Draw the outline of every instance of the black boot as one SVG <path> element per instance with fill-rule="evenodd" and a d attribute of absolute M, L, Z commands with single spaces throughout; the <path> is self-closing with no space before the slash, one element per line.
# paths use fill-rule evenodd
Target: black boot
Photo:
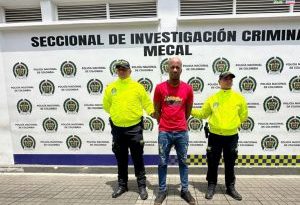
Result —
<path fill-rule="evenodd" d="M 120 196 L 127 191 L 128 191 L 128 190 L 127 186 L 123 187 L 125 186 L 118 186 L 118 187 L 112 194 L 112 198 L 116 198 Z"/>
<path fill-rule="evenodd" d="M 182 198 L 191 205 L 195 205 L 195 203 L 196 203 L 194 198 L 189 191 L 181 191 L 181 198 Z"/>
<path fill-rule="evenodd" d="M 154 205 L 161 205 L 165 199 L 167 195 L 166 192 L 159 192 L 156 198 L 155 197 Z"/>
<path fill-rule="evenodd" d="M 211 199 L 212 199 L 215 193 L 215 191 L 216 185 L 214 184 L 208 184 L 208 186 L 206 194 L 205 193 L 205 198 L 210 200 Z"/>
<path fill-rule="evenodd" d="M 237 192 L 234 186 L 229 186 L 228 188 L 227 186 L 226 193 L 227 194 L 229 195 L 236 200 L 240 201 L 242 200 L 242 196 Z"/>
<path fill-rule="evenodd" d="M 148 198 L 148 194 L 146 188 L 147 187 L 139 187 L 138 190 L 139 188 L 139 193 L 140 197 L 142 200 L 146 200 Z"/>

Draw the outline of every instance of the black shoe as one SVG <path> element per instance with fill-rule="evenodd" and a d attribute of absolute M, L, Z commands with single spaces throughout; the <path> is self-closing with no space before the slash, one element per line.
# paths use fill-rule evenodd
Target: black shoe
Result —
<path fill-rule="evenodd" d="M 166 192 L 159 192 L 156 198 L 155 197 L 154 205 L 161 205 L 165 199 L 167 195 Z"/>
<path fill-rule="evenodd" d="M 146 200 L 148 198 L 148 194 L 146 188 L 147 187 L 139 187 L 139 193 L 140 197 L 142 200 Z"/>
<path fill-rule="evenodd" d="M 194 198 L 189 191 L 181 191 L 181 198 L 182 198 L 191 205 L 195 205 L 195 203 L 196 203 Z"/>
<path fill-rule="evenodd" d="M 228 187 L 226 190 L 226 194 L 230 195 L 230 196 L 236 200 L 241 201 L 242 200 L 242 196 L 236 191 L 235 187 L 231 186 L 232 187 Z"/>
<path fill-rule="evenodd" d="M 206 194 L 205 193 L 205 198 L 210 200 L 211 199 L 212 199 L 215 193 L 215 191 L 216 185 L 214 184 L 208 184 L 208 186 Z"/>
<path fill-rule="evenodd" d="M 129 190 L 127 189 L 129 188 L 120 186 L 116 189 L 118 190 L 115 190 L 112 194 L 112 198 L 116 198 L 120 196 L 127 191 Z"/>

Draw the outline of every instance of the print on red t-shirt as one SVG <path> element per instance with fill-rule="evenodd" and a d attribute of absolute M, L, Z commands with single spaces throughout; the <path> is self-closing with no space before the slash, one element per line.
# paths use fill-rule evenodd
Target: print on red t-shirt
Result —
<path fill-rule="evenodd" d="M 155 90 L 154 97 L 154 103 L 161 103 L 161 114 L 159 122 L 159 131 L 187 131 L 187 124 L 185 114 L 187 105 L 193 103 L 193 91 L 191 86 L 186 83 L 181 81 L 177 87 L 174 87 L 166 81 L 157 85 Z"/>

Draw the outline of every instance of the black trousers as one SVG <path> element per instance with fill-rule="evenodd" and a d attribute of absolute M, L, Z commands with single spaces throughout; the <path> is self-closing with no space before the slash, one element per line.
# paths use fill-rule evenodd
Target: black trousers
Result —
<path fill-rule="evenodd" d="M 135 175 L 137 178 L 138 187 L 146 187 L 146 182 L 145 169 L 143 155 L 144 144 L 143 137 L 143 129 L 142 125 L 143 121 L 142 121 L 136 125 L 129 127 L 124 128 L 122 127 L 118 127 L 113 124 L 110 119 L 110 123 L 112 128 L 111 132 L 113 137 L 112 150 L 114 153 L 117 161 L 118 167 L 118 180 L 119 186 L 127 187 L 128 178 L 128 154 L 129 154 L 128 150 L 130 149 L 131 156 L 134 166 L 135 171 Z"/>
<path fill-rule="evenodd" d="M 208 140 L 207 155 L 207 161 L 208 167 L 207 176 L 206 178 L 209 184 L 217 184 L 218 172 L 218 168 L 222 152 L 223 150 L 223 154 L 225 166 L 225 181 L 226 187 L 233 186 L 235 185 L 235 180 L 236 180 L 234 171 L 235 161 L 237 159 L 237 155 L 238 151 L 237 152 L 238 140 L 238 134 L 230 136 L 223 136 L 210 133 L 209 136 Z"/>

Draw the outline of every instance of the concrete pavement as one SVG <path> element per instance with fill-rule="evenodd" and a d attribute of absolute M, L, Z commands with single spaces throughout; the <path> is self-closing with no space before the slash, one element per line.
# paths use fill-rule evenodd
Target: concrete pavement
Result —
<path fill-rule="evenodd" d="M 157 174 L 148 175 L 147 181 L 148 185 L 149 198 L 144 201 L 139 198 L 135 177 L 130 174 L 129 183 L 129 192 L 127 192 L 117 199 L 112 199 L 111 194 L 116 184 L 116 174 L 81 174 L 33 173 L 0 173 L 0 204 L 21 204 L 32 205 L 43 204 L 47 205 L 66 204 L 116 204 L 129 205 L 154 204 L 154 200 L 158 190 L 157 181 Z M 222 205 L 229 204 L 249 204 L 253 205 L 260 204 L 266 205 L 273 204 L 300 204 L 300 175 L 277 175 L 273 176 L 263 175 L 238 175 L 236 185 L 237 189 L 243 196 L 243 201 L 236 201 L 229 196 L 225 194 L 224 177 L 222 174 L 219 178 L 219 183 L 216 194 L 212 200 L 206 200 L 204 196 L 206 189 L 205 175 L 190 175 L 190 190 L 193 196 L 196 198 L 197 204 L 218 204 Z M 178 175 L 168 175 L 168 196 L 164 204 L 178 205 L 188 204 L 180 198 L 180 180 Z"/>

